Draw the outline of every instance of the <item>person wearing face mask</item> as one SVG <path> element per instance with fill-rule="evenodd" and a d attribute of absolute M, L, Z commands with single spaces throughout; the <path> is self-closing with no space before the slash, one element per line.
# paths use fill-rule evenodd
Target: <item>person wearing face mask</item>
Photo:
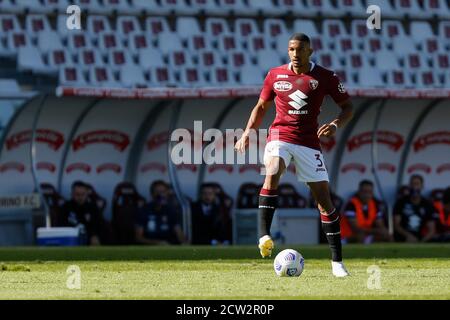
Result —
<path fill-rule="evenodd" d="M 358 191 L 347 203 L 344 210 L 344 218 L 342 221 L 342 237 L 346 239 L 349 242 L 356 242 L 369 244 L 375 241 L 392 241 L 392 240 L 384 223 L 384 206 L 381 201 L 377 200 L 374 196 L 374 186 L 372 182 L 368 180 L 362 180 L 359 184 Z"/>
<path fill-rule="evenodd" d="M 421 193 L 423 189 L 424 183 L 423 177 L 419 175 L 412 175 L 409 182 L 410 194 L 398 200 L 394 206 L 394 228 L 396 240 L 404 241 L 413 243 L 416 242 L 429 242 L 435 235 L 436 212 L 431 202 L 423 197 Z"/>
<path fill-rule="evenodd" d="M 76 227 L 80 228 L 80 233 L 83 243 L 90 245 L 99 245 L 100 243 L 99 236 L 101 220 L 101 214 L 95 205 L 88 201 L 88 189 L 86 184 L 80 181 L 76 181 L 72 184 L 71 191 L 71 199 L 64 204 L 61 210 L 61 217 L 59 226 L 70 227 Z"/>
<path fill-rule="evenodd" d="M 179 244 L 185 244 L 186 240 L 179 222 L 178 215 L 175 205 L 170 202 L 169 187 L 164 181 L 159 180 L 152 183 L 150 190 L 152 200 L 139 210 L 136 223 L 136 241 L 140 244 L 156 245 Z"/>

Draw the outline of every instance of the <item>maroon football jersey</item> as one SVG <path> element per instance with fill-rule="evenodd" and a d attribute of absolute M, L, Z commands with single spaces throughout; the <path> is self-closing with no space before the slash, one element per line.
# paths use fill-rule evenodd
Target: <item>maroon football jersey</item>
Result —
<path fill-rule="evenodd" d="M 265 101 L 270 101 L 275 99 L 276 109 L 276 116 L 269 130 L 268 142 L 274 140 L 278 140 L 311 148 L 321 150 L 319 139 L 317 136 L 318 124 L 318 118 L 323 100 L 326 95 L 330 95 L 333 99 L 338 104 L 347 100 L 349 96 L 344 87 L 335 73 L 311 62 L 311 67 L 309 72 L 302 74 L 297 74 L 292 71 L 290 64 L 283 65 L 270 70 L 265 79 L 260 98 Z"/>

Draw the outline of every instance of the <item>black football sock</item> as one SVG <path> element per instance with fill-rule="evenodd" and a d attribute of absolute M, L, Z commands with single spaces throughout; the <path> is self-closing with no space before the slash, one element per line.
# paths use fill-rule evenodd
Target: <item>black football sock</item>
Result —
<path fill-rule="evenodd" d="M 334 209 L 329 214 L 321 213 L 321 221 L 322 229 L 325 234 L 331 250 L 332 256 L 332 261 L 338 262 L 342 261 L 342 249 L 340 229 L 340 214 Z"/>
<path fill-rule="evenodd" d="M 259 207 L 258 220 L 259 228 L 258 230 L 259 234 L 259 238 L 260 238 L 266 235 L 270 235 L 270 231 L 273 218 L 278 201 L 278 197 L 277 190 L 269 190 L 262 188 L 259 197 Z"/>

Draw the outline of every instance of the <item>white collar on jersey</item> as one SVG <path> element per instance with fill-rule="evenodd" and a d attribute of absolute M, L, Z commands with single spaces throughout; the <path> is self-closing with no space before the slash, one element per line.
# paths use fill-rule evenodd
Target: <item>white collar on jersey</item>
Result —
<path fill-rule="evenodd" d="M 311 72 L 314 68 L 316 64 L 312 61 L 310 61 L 310 68 L 309 72 Z M 292 71 L 292 63 L 289 63 L 288 68 L 288 69 Z"/>

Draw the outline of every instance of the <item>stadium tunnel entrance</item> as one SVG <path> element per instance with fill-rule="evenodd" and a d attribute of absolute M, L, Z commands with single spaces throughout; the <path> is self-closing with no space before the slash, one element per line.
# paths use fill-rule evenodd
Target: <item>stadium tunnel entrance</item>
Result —
<path fill-rule="evenodd" d="M 149 199 L 149 186 L 153 181 L 163 180 L 171 184 L 183 208 L 184 230 L 189 235 L 189 199 L 195 200 L 203 183 L 212 182 L 219 183 L 227 194 L 236 199 L 240 185 L 249 182 L 262 183 L 263 179 L 259 172 L 259 165 L 245 164 L 174 164 L 169 156 L 174 143 L 170 141 L 172 131 L 179 128 L 194 130 L 194 121 L 201 120 L 203 129 L 216 128 L 222 131 L 244 127 L 256 99 L 256 94 L 216 97 L 191 97 L 181 95 L 170 99 L 154 97 L 142 99 L 117 98 L 97 95 L 71 96 L 41 95 L 33 97 L 17 110 L 2 136 L 0 154 L 0 189 L 4 196 L 38 192 L 42 196 L 41 183 L 51 184 L 64 198 L 70 198 L 70 188 L 73 181 L 80 180 L 92 185 L 100 196 L 106 200 L 105 217 L 111 219 L 111 203 L 115 186 L 124 181 L 133 183 L 144 198 Z M 425 176 L 427 190 L 447 186 L 450 176 L 450 134 L 447 123 L 450 113 L 446 100 L 437 98 L 419 99 L 410 98 L 386 99 L 368 95 L 354 98 L 355 118 L 345 129 L 338 130 L 337 137 L 321 141 L 333 191 L 347 199 L 357 188 L 359 181 L 369 179 L 378 183 L 377 195 L 391 205 L 395 199 L 395 191 L 415 172 Z M 305 197 L 310 196 L 306 186 L 297 182 L 294 168 L 289 168 L 282 181 L 291 184 Z M 331 121 L 339 110 L 332 101 L 327 99 L 324 103 L 319 122 Z M 271 108 L 261 127 L 268 128 L 275 114 L 275 108 Z M 25 243 L 30 244 L 31 238 L 27 237 Z"/>

